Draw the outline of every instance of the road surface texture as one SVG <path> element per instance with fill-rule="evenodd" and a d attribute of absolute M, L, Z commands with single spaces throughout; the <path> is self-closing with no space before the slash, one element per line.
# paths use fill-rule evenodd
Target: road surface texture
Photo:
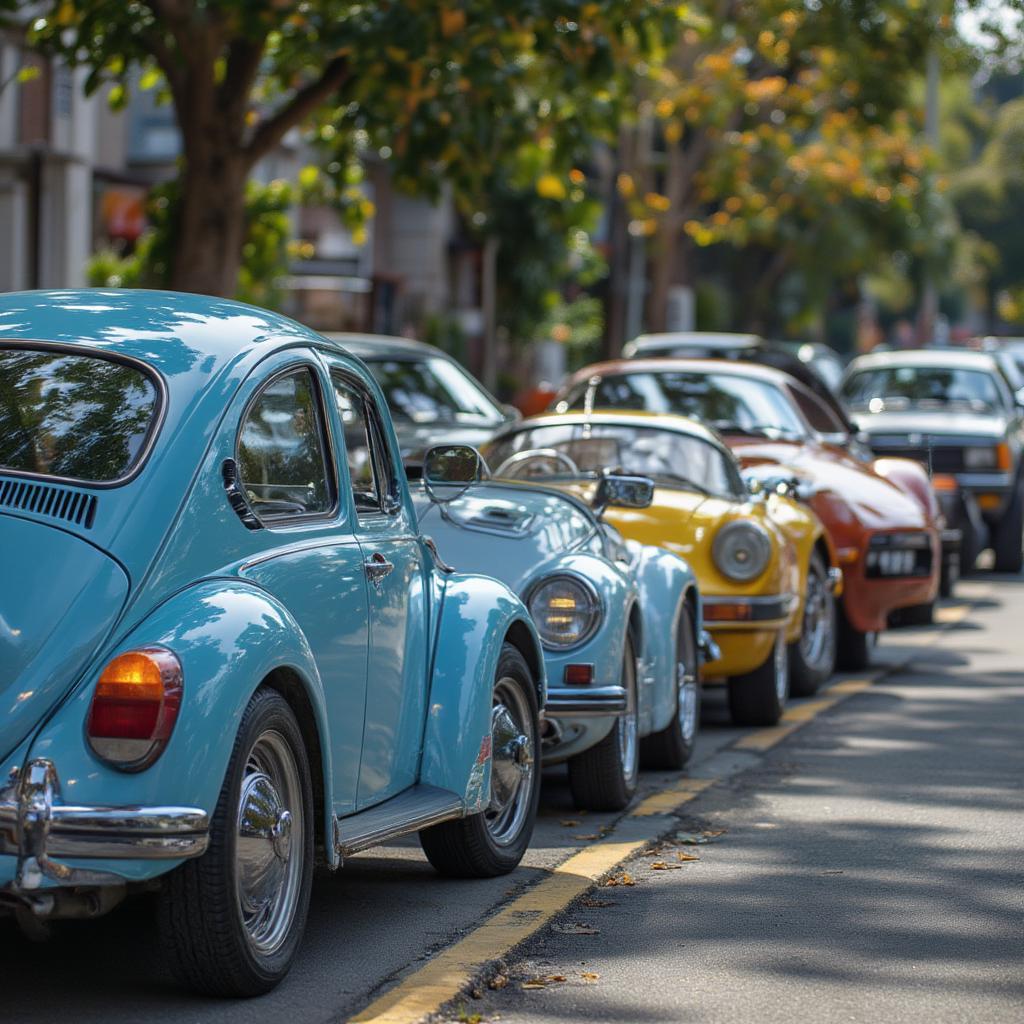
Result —
<path fill-rule="evenodd" d="M 1024 1021 L 1024 884 L 1021 848 L 1024 764 L 1024 583 L 1002 581 L 962 584 L 966 617 L 941 629 L 901 631 L 885 639 L 877 660 L 900 669 L 868 686 L 863 677 L 838 686 L 835 707 L 795 701 L 788 728 L 754 735 L 728 727 L 722 695 L 708 694 L 700 745 L 688 775 L 707 787 L 672 814 L 653 797 L 625 818 L 573 812 L 563 779 L 548 778 L 533 848 L 519 871 L 504 879 L 468 882 L 438 879 L 411 840 L 353 858 L 340 873 L 317 878 L 305 942 L 294 970 L 279 990 L 255 1002 L 208 1001 L 177 990 L 163 969 L 147 903 L 137 900 L 98 922 L 62 922 L 46 944 L 30 944 L 7 922 L 0 922 L 0 1021 L 7 1022 L 140 1022 L 338 1024 L 358 1014 L 365 1020 L 412 1021 L 459 990 L 424 983 L 431 970 L 506 915 L 557 879 L 569 855 L 614 858 L 616 849 L 669 837 L 611 874 L 634 885 L 598 886 L 573 902 L 553 896 L 535 934 L 495 965 L 489 952 L 467 969 L 479 979 L 438 1014 L 440 1020 L 563 1021 L 915 1021 Z M 645 776 L 646 795 L 689 785 L 674 775 Z"/>

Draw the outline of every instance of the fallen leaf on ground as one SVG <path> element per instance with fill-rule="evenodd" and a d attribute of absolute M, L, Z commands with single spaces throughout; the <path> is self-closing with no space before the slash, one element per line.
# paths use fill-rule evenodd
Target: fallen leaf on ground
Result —
<path fill-rule="evenodd" d="M 566 924 L 552 925 L 552 930 L 564 934 L 600 934 L 600 929 L 584 923 L 571 922 Z"/>
<path fill-rule="evenodd" d="M 680 865 L 676 864 L 670 864 L 664 861 L 654 861 L 650 866 L 652 870 L 675 870 L 680 868 Z"/>
<path fill-rule="evenodd" d="M 635 881 L 631 875 L 623 871 L 620 875 L 614 875 L 610 877 L 603 883 L 605 887 L 624 886 L 635 886 Z"/>
<path fill-rule="evenodd" d="M 601 977 L 598 973 L 590 972 L 581 972 L 581 977 L 584 981 L 592 983 L 596 981 Z"/>
<path fill-rule="evenodd" d="M 704 834 L 688 833 L 679 832 L 675 834 L 675 841 L 685 845 L 700 845 L 708 843 L 710 840 L 708 836 Z"/>
<path fill-rule="evenodd" d="M 488 981 L 488 987 L 493 990 L 499 990 L 505 988 L 508 983 L 508 977 L 503 974 L 497 974 Z"/>
<path fill-rule="evenodd" d="M 682 862 L 698 861 L 701 859 L 698 855 L 680 851 L 676 853 L 676 859 Z"/>
<path fill-rule="evenodd" d="M 577 840 L 596 840 L 601 838 L 600 834 L 589 834 L 575 835 L 573 838 Z"/>
<path fill-rule="evenodd" d="M 581 823 L 579 819 L 567 819 L 559 821 L 562 827 L 578 827 Z"/>

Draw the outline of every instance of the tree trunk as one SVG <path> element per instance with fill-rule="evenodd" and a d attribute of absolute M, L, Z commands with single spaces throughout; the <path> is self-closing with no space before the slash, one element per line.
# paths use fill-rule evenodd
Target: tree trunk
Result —
<path fill-rule="evenodd" d="M 185 163 L 173 261 L 169 284 L 173 290 L 231 296 L 236 293 L 245 232 L 245 196 L 246 166 L 237 156 L 220 147 L 199 147 L 201 151 L 190 155 Z"/>

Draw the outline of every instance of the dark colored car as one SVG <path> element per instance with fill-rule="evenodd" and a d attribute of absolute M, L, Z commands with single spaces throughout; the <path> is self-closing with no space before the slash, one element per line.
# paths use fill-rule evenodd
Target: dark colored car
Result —
<path fill-rule="evenodd" d="M 837 354 L 824 345 L 769 341 L 755 334 L 692 331 L 682 332 L 652 333 L 640 336 L 623 347 L 623 358 L 630 359 L 673 358 L 694 359 L 721 359 L 755 364 L 779 370 L 796 379 L 832 409 L 851 434 L 853 429 L 834 390 L 842 374 L 842 365 Z"/>
<path fill-rule="evenodd" d="M 915 458 L 927 467 L 949 524 L 962 530 L 962 564 L 969 571 L 984 548 L 994 548 L 996 571 L 1019 572 L 1024 566 L 1024 477 L 1021 470 L 1024 441 L 1024 410 L 995 354 L 945 349 L 877 353 L 858 358 L 848 367 L 841 393 L 851 415 L 877 455 Z"/>
<path fill-rule="evenodd" d="M 407 339 L 379 335 L 334 333 L 327 336 L 364 361 L 384 392 L 398 437 L 403 459 L 407 464 L 419 462 L 426 448 L 436 444 L 452 443 L 479 446 L 491 438 L 497 430 L 519 418 L 518 412 L 501 404 L 453 358 L 434 346 Z"/>

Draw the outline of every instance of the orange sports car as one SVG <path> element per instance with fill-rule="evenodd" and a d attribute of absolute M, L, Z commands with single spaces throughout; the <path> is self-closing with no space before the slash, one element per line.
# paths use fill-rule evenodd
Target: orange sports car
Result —
<path fill-rule="evenodd" d="M 840 605 L 837 661 L 843 668 L 860 669 L 869 663 L 873 641 L 898 609 L 904 621 L 930 622 L 942 570 L 942 515 L 923 467 L 907 459 L 876 459 L 861 449 L 832 411 L 809 390 L 785 373 L 753 364 L 683 359 L 643 359 L 603 363 L 585 368 L 571 378 L 556 400 L 555 410 L 639 409 L 692 416 L 719 431 L 749 475 L 759 476 L 764 485 L 794 489 L 816 512 L 828 531 L 843 571 L 844 587 Z"/>

